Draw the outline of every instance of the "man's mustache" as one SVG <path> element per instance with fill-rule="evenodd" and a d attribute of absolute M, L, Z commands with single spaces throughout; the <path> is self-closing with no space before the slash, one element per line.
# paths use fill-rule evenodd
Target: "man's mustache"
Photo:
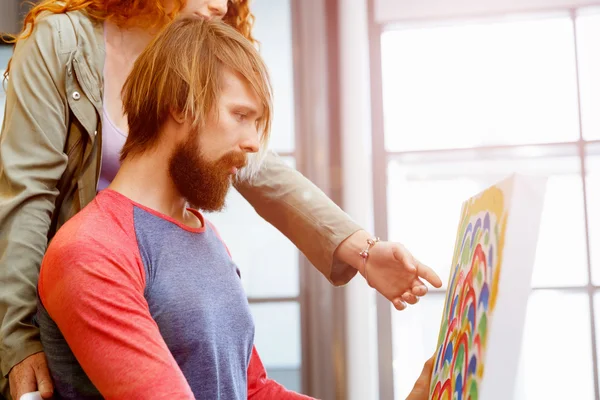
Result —
<path fill-rule="evenodd" d="M 232 151 L 226 154 L 217 162 L 221 165 L 228 167 L 235 167 L 239 170 L 243 168 L 247 165 L 248 159 L 246 153 L 240 152 Z"/>

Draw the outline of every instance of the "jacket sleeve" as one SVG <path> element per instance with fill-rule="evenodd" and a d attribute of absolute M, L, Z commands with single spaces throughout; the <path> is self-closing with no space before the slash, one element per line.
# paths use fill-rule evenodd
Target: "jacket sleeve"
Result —
<path fill-rule="evenodd" d="M 348 237 L 361 228 L 316 186 L 301 174 L 289 166 L 274 153 L 269 152 L 264 161 L 261 170 L 252 179 L 236 184 L 236 188 L 254 208 L 259 215 L 285 235 L 333 285 L 345 285 L 358 271 L 352 267 L 334 258 L 335 249 Z"/>
<path fill-rule="evenodd" d="M 59 54 L 57 43 L 61 35 L 54 26 L 55 21 L 52 17 L 39 19 L 31 36 L 17 43 L 7 86 L 5 116 L 0 137 L 0 287 L 0 339 L 0 366 L 3 375 L 7 375 L 13 366 L 32 354 L 42 351 L 38 330 L 31 321 L 36 309 L 36 288 L 40 264 L 47 245 L 47 235 L 58 191 L 56 186 L 67 165 L 67 157 L 64 151 L 67 129 L 67 107 L 64 82 L 66 55 Z"/>

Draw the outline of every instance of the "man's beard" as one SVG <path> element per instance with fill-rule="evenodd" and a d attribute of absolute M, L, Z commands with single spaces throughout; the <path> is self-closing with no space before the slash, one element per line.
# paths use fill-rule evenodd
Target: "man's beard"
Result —
<path fill-rule="evenodd" d="M 242 168 L 246 163 L 246 153 L 230 152 L 214 162 L 208 162 L 203 158 L 195 135 L 191 135 L 190 139 L 176 147 L 169 162 L 169 173 L 177 190 L 188 202 L 192 208 L 208 211 L 220 211 L 224 208 L 226 196 L 232 181 L 231 167 Z"/>

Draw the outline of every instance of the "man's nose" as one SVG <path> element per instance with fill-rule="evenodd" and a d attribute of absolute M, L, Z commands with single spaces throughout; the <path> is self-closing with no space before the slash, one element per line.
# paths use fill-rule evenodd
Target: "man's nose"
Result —
<path fill-rule="evenodd" d="M 248 135 L 240 144 L 240 147 L 244 152 L 249 153 L 255 153 L 259 151 L 260 147 L 259 135 L 255 130 L 253 133 Z"/>

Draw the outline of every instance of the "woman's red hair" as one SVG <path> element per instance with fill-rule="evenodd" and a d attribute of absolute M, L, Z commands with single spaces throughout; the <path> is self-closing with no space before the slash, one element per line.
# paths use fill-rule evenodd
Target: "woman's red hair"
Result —
<path fill-rule="evenodd" d="M 159 27 L 175 17 L 185 4 L 186 0 L 174 0 L 174 6 L 170 13 L 166 11 L 161 0 L 43 0 L 29 11 L 24 20 L 23 29 L 19 35 L 7 38 L 9 43 L 14 43 L 31 35 L 36 23 L 37 18 L 44 12 L 59 13 L 81 10 L 86 12 L 90 17 L 100 21 L 108 20 L 124 27 L 133 25 L 145 27 Z M 237 30 L 251 42 L 256 43 L 252 35 L 252 30 L 254 18 L 249 8 L 249 0 L 228 0 L 228 13 L 222 20 Z M 10 65 L 10 60 L 5 73 L 5 77 L 9 75 Z"/>

